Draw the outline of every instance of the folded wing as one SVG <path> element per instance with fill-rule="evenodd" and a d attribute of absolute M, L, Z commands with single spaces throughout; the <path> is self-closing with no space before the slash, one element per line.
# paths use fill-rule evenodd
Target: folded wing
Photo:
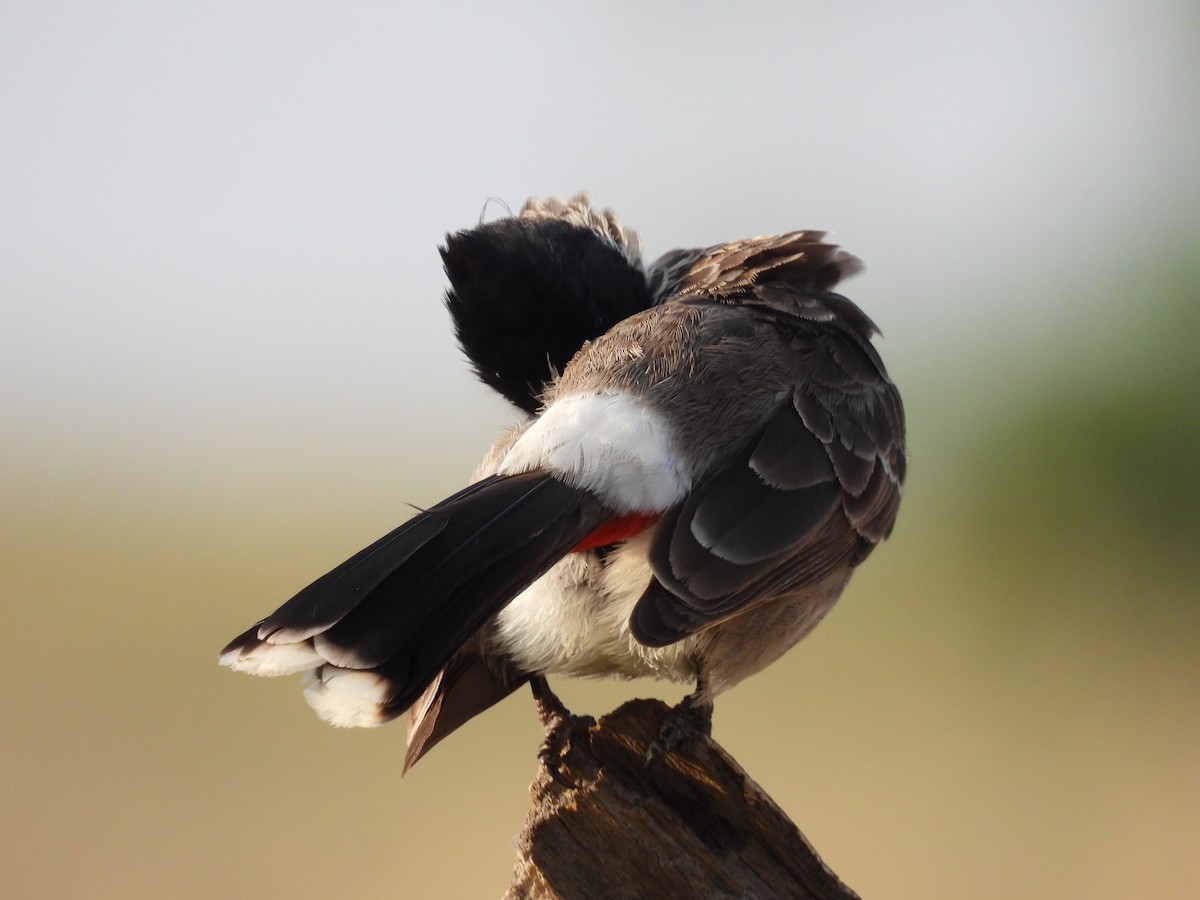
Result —
<path fill-rule="evenodd" d="M 708 299 L 744 307 L 746 314 L 766 319 L 789 336 L 795 380 L 793 392 L 743 450 L 696 485 L 687 499 L 661 520 L 650 551 L 655 579 L 635 608 L 630 624 L 636 639 L 650 646 L 665 646 L 729 618 L 751 605 L 808 588 L 842 568 L 859 564 L 892 530 L 905 474 L 904 419 L 900 397 L 869 340 L 875 326 L 848 299 L 821 289 L 820 278 L 790 279 L 786 261 L 776 267 L 738 276 L 716 262 L 706 263 L 718 285 L 705 291 L 686 278 L 678 279 L 684 290 Z M 825 245 L 818 245 L 817 273 L 840 261 Z M 787 247 L 772 246 L 766 261 L 777 260 Z"/>

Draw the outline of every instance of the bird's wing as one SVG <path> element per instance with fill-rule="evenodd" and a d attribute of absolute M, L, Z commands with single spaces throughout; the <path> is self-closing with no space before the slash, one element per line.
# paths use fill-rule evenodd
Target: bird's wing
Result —
<path fill-rule="evenodd" d="M 709 297 L 731 297 L 751 289 L 762 280 L 783 277 L 794 281 L 798 280 L 817 290 L 830 290 L 840 280 L 859 272 L 863 266 L 858 258 L 825 240 L 827 232 L 815 230 L 797 230 L 770 236 L 749 238 L 703 248 L 678 249 L 667 252 L 646 267 L 646 280 L 657 303 L 693 296 Z"/>
<path fill-rule="evenodd" d="M 633 612 L 631 626 L 636 639 L 650 646 L 665 646 L 733 616 L 750 605 L 809 587 L 844 567 L 857 565 L 892 530 L 905 474 L 904 416 L 900 398 L 869 338 L 876 328 L 853 303 L 823 287 L 847 261 L 827 245 L 818 244 L 807 265 L 797 265 L 794 254 L 805 252 L 807 232 L 779 238 L 765 248 L 737 247 L 723 259 L 705 259 L 706 272 L 676 280 L 682 295 L 739 307 L 782 331 L 790 348 L 794 388 L 762 428 L 733 456 L 697 482 L 683 502 L 668 512 L 657 527 L 649 555 L 655 578 Z"/>

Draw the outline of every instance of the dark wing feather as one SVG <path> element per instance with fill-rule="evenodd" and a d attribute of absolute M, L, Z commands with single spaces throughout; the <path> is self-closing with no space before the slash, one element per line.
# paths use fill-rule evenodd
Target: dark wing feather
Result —
<path fill-rule="evenodd" d="M 810 287 L 774 283 L 757 287 L 740 297 L 749 314 L 766 314 L 791 337 L 796 382 L 794 392 L 744 450 L 694 488 L 692 495 L 660 521 L 649 553 L 655 579 L 635 608 L 630 625 L 636 638 L 649 646 L 664 646 L 723 621 L 756 602 L 812 586 L 845 567 L 858 565 L 890 531 L 897 511 L 905 471 L 904 422 L 900 397 L 868 339 L 875 326 L 845 298 Z"/>

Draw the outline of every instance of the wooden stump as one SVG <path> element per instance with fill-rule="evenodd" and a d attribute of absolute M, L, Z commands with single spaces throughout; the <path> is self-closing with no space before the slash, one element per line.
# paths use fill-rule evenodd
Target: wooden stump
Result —
<path fill-rule="evenodd" d="M 560 781 L 543 768 L 531 787 L 532 807 L 517 843 L 518 857 L 506 900 L 606 898 L 695 898 L 701 900 L 716 898 L 857 898 L 823 862 L 789 818 L 717 743 L 704 737 L 686 741 L 663 758 L 647 763 L 647 751 L 658 736 L 669 707 L 659 701 L 634 699 L 590 726 L 582 722 L 572 726 L 560 755 Z"/>

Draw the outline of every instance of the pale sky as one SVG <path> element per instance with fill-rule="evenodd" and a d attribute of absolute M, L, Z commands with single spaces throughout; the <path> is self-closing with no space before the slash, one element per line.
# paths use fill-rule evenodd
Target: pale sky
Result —
<path fill-rule="evenodd" d="M 884 354 L 898 379 L 939 378 L 970 387 L 992 377 L 970 371 L 975 362 L 1023 352 L 1097 309 L 1097 292 L 1133 258 L 1170 241 L 1195 241 L 1200 181 L 1195 9 L 1187 2 L 1080 3 L 760 4 L 646 4 L 6 3 L 0 18 L 0 298 L 0 415 L 14 423 L 9 451 L 37 454 L 74 433 L 89 443 L 173 454 L 275 428 L 291 441 L 405 442 L 408 424 L 454 418 L 440 439 L 472 460 L 508 412 L 473 384 L 450 339 L 437 246 L 446 231 L 472 226 L 490 196 L 517 207 L 527 195 L 588 191 L 642 230 L 649 253 L 799 227 L 827 228 L 868 266 L 846 289 L 885 329 Z"/>

